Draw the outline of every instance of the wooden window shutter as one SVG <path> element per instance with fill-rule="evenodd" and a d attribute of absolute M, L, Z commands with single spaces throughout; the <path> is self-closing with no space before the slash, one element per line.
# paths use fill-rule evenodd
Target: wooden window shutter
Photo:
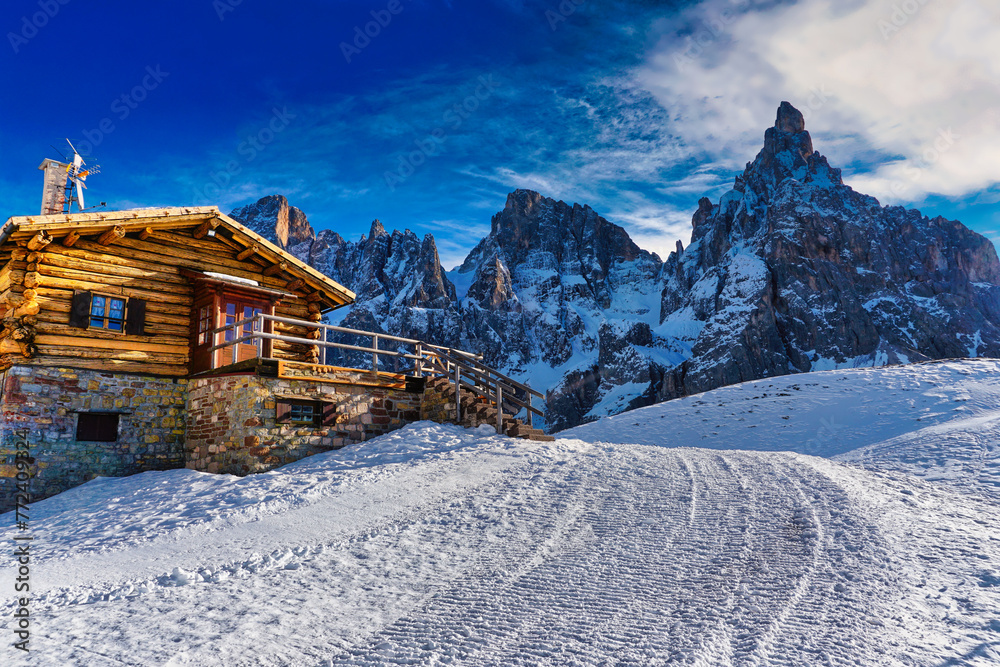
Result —
<path fill-rule="evenodd" d="M 276 423 L 285 423 L 289 422 L 290 418 L 291 407 L 289 403 L 280 401 L 276 402 Z"/>
<path fill-rule="evenodd" d="M 88 291 L 75 290 L 73 294 L 69 319 L 69 325 L 73 327 L 82 328 L 89 328 L 92 293 Z"/>
<path fill-rule="evenodd" d="M 334 426 L 337 422 L 337 403 L 321 403 L 321 408 L 320 425 L 325 426 Z"/>
<path fill-rule="evenodd" d="M 144 335 L 146 305 L 146 301 L 142 299 L 130 298 L 128 302 L 128 309 L 126 318 L 125 329 L 126 334 L 131 335 Z"/>

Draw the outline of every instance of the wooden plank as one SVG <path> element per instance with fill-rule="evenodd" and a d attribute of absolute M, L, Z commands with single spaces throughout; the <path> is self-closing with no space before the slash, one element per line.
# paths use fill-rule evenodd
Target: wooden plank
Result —
<path fill-rule="evenodd" d="M 77 273 L 86 273 L 154 280 L 159 282 L 177 285 L 190 286 L 189 281 L 178 274 L 106 263 L 87 260 L 75 257 L 47 254 L 43 259 L 39 270 L 44 273 L 47 267 L 56 267 L 73 271 Z M 71 277 L 65 275 L 61 277 Z"/>
<path fill-rule="evenodd" d="M 130 251 L 113 246 L 107 248 L 94 245 L 99 251 L 90 251 L 84 248 L 89 242 L 82 239 L 78 245 L 71 249 L 63 248 L 57 245 L 50 246 L 46 249 L 44 263 L 51 263 L 50 259 L 53 255 L 83 260 L 94 263 L 115 265 L 179 276 L 179 269 L 175 266 L 162 262 L 148 262 L 135 259 Z"/>
<path fill-rule="evenodd" d="M 136 362 L 124 360 L 102 359 L 72 358 L 66 355 L 56 355 L 43 353 L 40 349 L 38 357 L 28 361 L 19 362 L 50 367 L 54 366 L 146 375 L 158 375 L 172 377 L 183 377 L 188 375 L 188 364 L 167 364 Z"/>
<path fill-rule="evenodd" d="M 61 278 L 86 282 L 97 282 L 102 284 L 160 291 L 172 294 L 193 294 L 193 288 L 189 285 L 183 283 L 181 278 L 169 281 L 141 278 L 137 275 L 122 275 L 120 269 L 111 275 L 92 271 L 66 268 L 44 264 L 35 272 L 45 277 Z M 28 277 L 30 273 L 26 275 L 26 287 Z M 118 267 L 111 267 L 112 271 Z"/>
<path fill-rule="evenodd" d="M 11 222 L 19 227 L 27 225 L 37 228 L 71 228 L 115 221 L 124 224 L 134 224 L 140 226 L 144 224 L 152 224 L 165 219 L 172 223 L 193 221 L 219 216 L 219 209 L 215 206 L 191 207 L 161 207 L 116 211 L 103 211 L 88 213 L 60 214 L 44 216 L 40 215 L 11 217 Z M 107 224 L 101 225 L 106 228 Z"/>
<path fill-rule="evenodd" d="M 83 338 L 116 341 L 123 340 L 122 334 L 118 334 L 100 329 L 84 329 L 69 326 L 65 319 L 61 322 L 50 322 L 40 316 L 36 329 L 39 334 L 46 334 L 58 336 L 63 336 L 75 339 Z M 168 345 L 187 348 L 189 344 L 188 336 L 156 335 L 129 335 L 123 339 L 129 342 Z M 88 347 L 88 345 L 78 340 L 75 345 Z"/>
<path fill-rule="evenodd" d="M 78 337 L 73 336 L 45 334 L 36 336 L 36 345 L 55 346 L 106 350 L 135 351 L 150 353 L 172 354 L 180 356 L 187 357 L 189 350 L 188 345 L 167 345 L 163 344 L 135 342 L 129 337 L 119 336 L 112 340 L 92 338 L 85 341 Z"/>

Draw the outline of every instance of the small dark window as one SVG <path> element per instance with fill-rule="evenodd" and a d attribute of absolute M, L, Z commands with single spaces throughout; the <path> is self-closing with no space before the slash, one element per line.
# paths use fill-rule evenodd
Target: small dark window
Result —
<path fill-rule="evenodd" d="M 197 345 L 203 345 L 208 343 L 211 337 L 210 330 L 213 328 L 212 323 L 212 316 L 213 312 L 210 306 L 206 305 L 200 308 L 198 314 Z"/>
<path fill-rule="evenodd" d="M 323 426 L 336 425 L 336 404 L 318 401 L 290 400 L 278 400 L 276 407 L 276 423 Z"/>
<path fill-rule="evenodd" d="M 126 299 L 97 294 L 93 294 L 91 299 L 90 316 L 90 327 L 106 329 L 111 331 L 120 332 L 124 331 L 126 304 Z"/>
<path fill-rule="evenodd" d="M 101 329 L 117 333 L 124 333 L 130 335 L 145 335 L 145 301 L 141 299 L 98 294 L 87 291 L 76 290 L 73 295 L 69 320 L 70 326 L 86 329 Z"/>
<path fill-rule="evenodd" d="M 76 438 L 78 441 L 111 442 L 117 441 L 118 437 L 119 414 L 115 413 L 87 412 L 78 414 L 78 418 Z"/>
<path fill-rule="evenodd" d="M 316 419 L 316 405 L 309 403 L 307 404 L 293 404 L 290 406 L 289 421 L 293 423 L 314 423 Z"/>

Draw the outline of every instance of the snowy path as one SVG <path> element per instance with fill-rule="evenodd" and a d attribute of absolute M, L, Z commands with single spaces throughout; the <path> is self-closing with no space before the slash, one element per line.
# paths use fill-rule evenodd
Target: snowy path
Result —
<path fill-rule="evenodd" d="M 756 381 L 642 409 L 569 431 L 552 444 L 500 438 L 491 433 L 420 423 L 362 445 L 305 460 L 268 474 L 240 478 L 178 470 L 93 482 L 32 506 L 32 653 L 26 657 L 8 644 L 0 648 L 1 665 L 192 665 L 580 665 L 993 667 L 1000 659 L 1000 361 L 965 361 L 881 369 L 826 372 Z M 10 594 L 0 604 L 0 635 L 12 637 Z M 0 590 L 13 591 L 14 569 L 2 563 Z M 10 545 L 12 515 L 0 515 L 0 539 Z"/>
<path fill-rule="evenodd" d="M 319 457 L 291 473 L 220 482 L 219 505 L 231 510 L 198 518 L 189 511 L 196 499 L 183 483 L 174 490 L 186 523 L 167 530 L 136 509 L 143 525 L 129 525 L 128 503 L 144 508 L 142 476 L 95 484 L 98 500 L 118 499 L 111 511 L 66 495 L 43 522 L 60 527 L 66 538 L 42 531 L 33 572 L 44 591 L 35 592 L 32 660 L 4 659 L 4 665 L 538 665 L 940 665 L 964 655 L 962 665 L 996 664 L 1000 625 L 1000 575 L 1000 523 L 978 498 L 889 473 L 882 477 L 821 459 L 789 454 L 592 444 L 569 440 L 534 444 L 440 426 L 417 425 L 383 439 L 382 449 L 403 451 L 408 441 L 452 443 L 450 447 L 379 466 L 335 456 Z M 81 545 L 85 525 L 125 536 L 100 548 Z M 230 499 L 251 496 L 272 499 L 257 506 Z M 105 492 L 127 483 L 131 497 Z M 148 480 L 163 492 L 159 472 Z"/>

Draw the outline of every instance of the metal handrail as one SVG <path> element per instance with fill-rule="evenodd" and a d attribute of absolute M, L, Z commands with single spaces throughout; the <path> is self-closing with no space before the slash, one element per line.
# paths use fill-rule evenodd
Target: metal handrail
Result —
<path fill-rule="evenodd" d="M 497 407 L 497 431 L 502 432 L 504 404 L 524 409 L 530 426 L 533 414 L 542 416 L 543 412 L 532 406 L 532 396 L 544 399 L 544 395 L 482 363 L 482 356 L 465 351 L 397 336 L 261 313 L 208 331 L 215 345 L 207 349 L 211 352 L 232 346 L 233 363 L 237 362 L 239 345 L 246 342 L 256 345 L 259 357 L 264 357 L 263 340 L 274 340 L 294 344 L 322 348 L 323 360 L 327 361 L 329 348 L 372 354 L 372 372 L 378 372 L 378 356 L 415 360 L 414 373 L 421 376 L 428 374 L 447 378 L 455 388 L 456 410 L 456 421 L 461 421 L 461 392 L 463 388 L 494 401 Z M 276 322 L 325 332 L 321 340 L 264 332 L 265 322 Z M 372 348 L 327 340 L 326 331 L 372 338 Z M 414 346 L 415 352 L 411 353 L 378 347 L 379 339 Z M 219 333 L 232 330 L 233 339 L 218 342 Z M 238 337 L 241 328 L 252 325 L 250 332 Z M 518 390 L 522 391 L 526 400 L 517 398 Z M 463 382 L 463 374 L 473 383 Z"/>

